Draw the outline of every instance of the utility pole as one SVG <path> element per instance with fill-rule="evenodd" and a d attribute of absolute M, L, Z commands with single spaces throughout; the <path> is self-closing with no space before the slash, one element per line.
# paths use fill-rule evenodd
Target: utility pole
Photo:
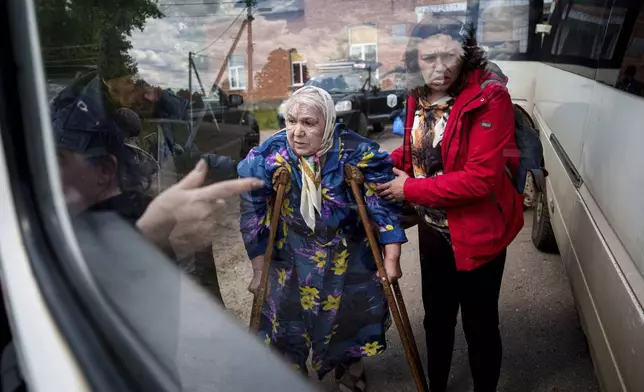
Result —
<path fill-rule="evenodd" d="M 252 8 L 254 4 L 254 0 L 246 0 L 247 16 L 247 33 L 248 31 L 247 40 L 247 60 L 248 66 L 247 89 L 248 89 L 247 93 L 249 101 L 252 102 L 253 84 L 253 49 L 252 22 L 254 19 L 252 15 Z"/>
<path fill-rule="evenodd" d="M 189 60 L 188 64 L 189 70 L 189 80 L 188 84 L 189 100 L 189 114 L 190 118 L 189 123 L 190 133 L 192 133 L 193 113 L 192 87 L 192 72 L 193 56 L 193 52 L 189 51 Z"/>
<path fill-rule="evenodd" d="M 240 39 L 244 29 L 247 23 L 247 20 L 243 20 L 242 24 L 229 50 L 214 82 L 211 88 L 210 93 L 211 95 L 219 85 L 221 79 L 226 69 L 228 62 L 228 60 L 233 53 Z"/>
<path fill-rule="evenodd" d="M 237 34 L 229 50 L 213 84 L 210 91 L 211 95 L 216 90 L 227 66 L 228 60 L 233 53 L 246 27 L 248 28 L 248 33 L 247 37 L 248 41 L 247 48 L 247 65 L 248 71 L 247 80 L 247 87 L 248 95 L 251 94 L 253 87 L 253 63 L 252 26 L 252 22 L 254 19 L 252 15 L 252 8 L 256 0 L 244 0 L 246 4 L 247 16 L 243 21 Z"/>

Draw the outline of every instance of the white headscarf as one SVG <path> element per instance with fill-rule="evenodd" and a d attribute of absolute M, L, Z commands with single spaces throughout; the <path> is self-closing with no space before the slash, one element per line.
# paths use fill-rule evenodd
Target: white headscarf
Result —
<path fill-rule="evenodd" d="M 322 196 L 321 181 L 321 160 L 333 146 L 333 139 L 336 120 L 335 105 L 331 96 L 325 90 L 312 86 L 305 86 L 294 93 L 291 97 L 292 102 L 287 103 L 287 108 L 299 103 L 298 95 L 305 94 L 319 94 L 324 107 L 324 113 L 325 127 L 321 146 L 318 152 L 311 156 L 305 157 L 300 157 L 299 162 L 302 175 L 302 185 L 300 211 L 307 225 L 311 230 L 315 230 L 315 221 L 316 217 L 315 212 L 321 213 Z"/>

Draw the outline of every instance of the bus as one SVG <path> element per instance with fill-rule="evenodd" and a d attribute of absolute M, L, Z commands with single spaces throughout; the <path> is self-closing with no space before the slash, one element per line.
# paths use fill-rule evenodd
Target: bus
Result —
<path fill-rule="evenodd" d="M 641 373 L 644 356 L 644 213 L 639 205 L 644 186 L 644 176 L 639 168 L 644 167 L 644 157 L 639 148 L 644 141 L 641 125 L 644 121 L 644 68 L 644 8 L 641 1 L 617 0 L 605 2 L 589 0 L 555 0 L 530 29 L 534 34 L 531 41 L 532 61 L 501 61 L 497 63 L 509 77 L 509 90 L 514 100 L 529 111 L 542 139 L 545 167 L 548 173 L 545 189 L 537 197 L 532 230 L 532 241 L 539 250 L 559 253 L 566 270 L 583 329 L 586 335 L 598 380 L 603 391 L 644 391 L 644 378 Z"/>

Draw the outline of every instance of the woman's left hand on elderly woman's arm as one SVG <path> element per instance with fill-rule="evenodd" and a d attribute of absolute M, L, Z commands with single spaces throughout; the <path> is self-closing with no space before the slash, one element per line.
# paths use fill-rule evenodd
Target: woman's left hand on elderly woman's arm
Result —
<path fill-rule="evenodd" d="M 396 168 L 394 168 L 393 171 L 396 176 L 396 178 L 388 183 L 382 184 L 376 187 L 376 191 L 379 197 L 389 200 L 404 201 L 405 199 L 404 188 L 406 180 L 409 178 L 409 175 L 403 171 Z"/>

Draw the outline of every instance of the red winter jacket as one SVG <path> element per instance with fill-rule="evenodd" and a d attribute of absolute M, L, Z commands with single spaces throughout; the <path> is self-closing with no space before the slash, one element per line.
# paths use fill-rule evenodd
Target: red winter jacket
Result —
<path fill-rule="evenodd" d="M 472 72 L 466 87 L 455 100 L 442 140 L 441 150 L 445 174 L 434 178 L 413 179 L 412 159 L 410 145 L 410 135 L 416 110 L 416 100 L 412 97 L 408 98 L 404 141 L 403 145 L 391 153 L 394 165 L 411 176 L 404 184 L 405 199 L 410 203 L 430 207 L 442 207 L 446 210 L 456 263 L 457 270 L 472 270 L 491 260 L 511 243 L 523 226 L 523 196 L 517 192 L 505 170 L 506 165 L 512 170 L 518 166 L 518 151 L 514 136 L 514 115 L 512 102 L 505 86 L 500 83 L 488 83 L 482 91 L 481 85 L 485 80 L 494 79 L 494 75 L 482 70 Z"/>

